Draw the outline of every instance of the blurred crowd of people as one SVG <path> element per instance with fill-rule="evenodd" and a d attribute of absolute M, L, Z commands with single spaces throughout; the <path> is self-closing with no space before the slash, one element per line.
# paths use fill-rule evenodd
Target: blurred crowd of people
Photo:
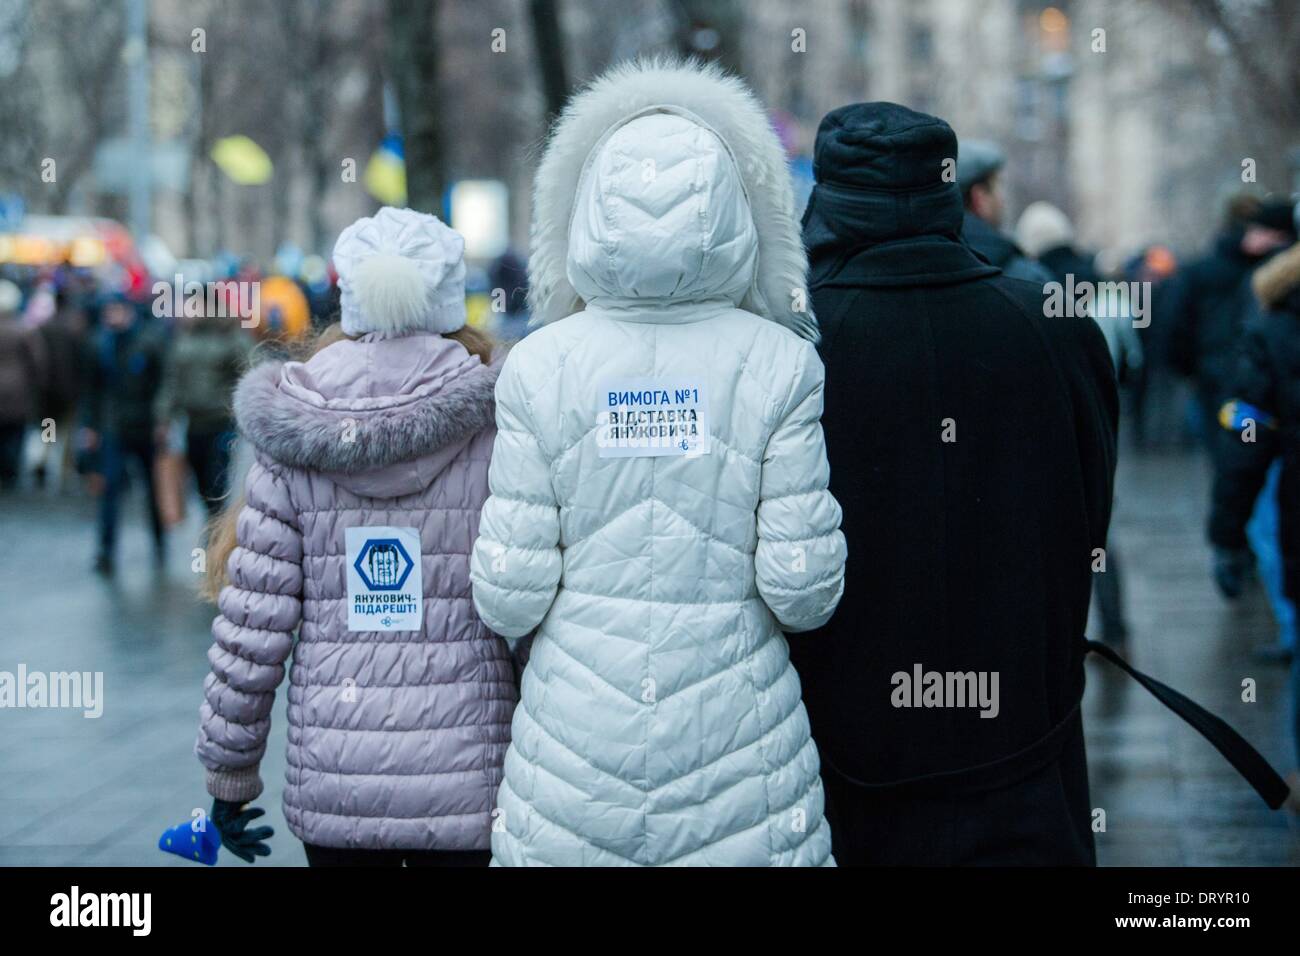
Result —
<path fill-rule="evenodd" d="M 285 350 L 328 317 L 333 284 L 310 284 L 298 277 L 261 275 L 245 262 L 222 279 L 234 283 L 260 283 L 260 313 L 247 319 L 233 309 L 188 308 L 177 314 L 158 306 L 172 297 L 158 285 L 148 292 L 124 291 L 102 281 L 93 271 L 68 266 L 6 271 L 0 279 L 0 488 L 11 490 L 23 482 L 56 493 L 88 492 L 100 499 L 95 569 L 112 574 L 122 497 L 133 484 L 142 490 L 158 562 L 165 558 L 165 495 L 156 482 L 170 472 L 158 466 L 164 455 L 184 456 L 197 494 L 210 512 L 218 509 L 226 491 L 226 474 L 235 437 L 230 396 L 256 345 Z"/>
<path fill-rule="evenodd" d="M 0 265 L 0 494 L 23 486 L 63 494 L 87 493 L 100 499 L 95 570 L 112 575 L 122 498 L 133 485 L 141 488 L 158 564 L 166 558 L 166 528 L 182 514 L 184 498 L 195 493 L 210 516 L 217 512 L 228 491 L 230 463 L 236 440 L 231 400 L 234 387 L 257 351 L 293 356 L 338 314 L 337 274 L 322 259 L 282 251 L 265 273 L 254 262 L 223 255 L 206 265 L 212 278 L 190 284 L 182 275 L 154 277 L 157 282 L 126 281 L 65 263 L 39 268 Z M 472 294 L 503 340 L 522 338 L 527 323 L 525 262 L 509 250 L 473 277 Z M 493 289 L 505 291 L 493 302 Z"/>
<path fill-rule="evenodd" d="M 1207 527 L 1215 551 L 1214 578 L 1222 594 L 1233 600 L 1255 572 L 1268 595 L 1278 627 L 1277 646 L 1260 651 L 1268 660 L 1288 661 L 1295 645 L 1294 595 L 1300 592 L 1300 528 L 1289 527 L 1299 515 L 1300 491 L 1280 486 L 1289 447 L 1286 383 L 1300 381 L 1300 366 L 1287 366 L 1287 350 L 1300 330 L 1294 327 L 1300 290 L 1297 241 L 1300 208 L 1293 199 L 1241 191 L 1226 199 L 1221 225 L 1204 251 L 1179 264 L 1169 247 L 1154 244 L 1115 264 L 1079 246 L 1070 218 L 1049 202 L 1037 201 L 1024 208 L 1012 231 L 1004 230 L 1004 202 L 1001 175 L 1007 157 L 992 143 L 966 140 L 957 168 L 966 208 L 963 233 L 965 242 L 1008 275 L 1046 285 L 1052 282 L 1077 286 L 1117 282 L 1124 293 L 1135 282 L 1148 288 L 1149 321 L 1136 321 L 1132 310 L 1109 308 L 1098 298 L 1090 311 L 1106 338 L 1122 392 L 1130 444 L 1139 448 L 1203 446 L 1216 480 Z M 1107 547 L 1108 574 L 1097 576 L 1097 604 L 1104 639 L 1121 645 L 1129 633 L 1122 609 L 1118 556 L 1112 543 Z M 1290 504 L 1288 521 L 1279 512 L 1279 493 Z M 1296 583 L 1289 590 L 1284 580 L 1288 568 Z"/>
<path fill-rule="evenodd" d="M 1169 248 L 1157 245 L 1140 251 L 1106 273 L 1096 254 L 1079 249 L 1069 217 L 1048 202 L 1035 202 L 1022 211 L 1013 235 L 1002 231 L 1003 207 L 999 176 L 1006 159 L 993 143 L 965 142 L 957 171 L 968 207 L 963 232 L 967 243 L 1007 273 L 1039 283 L 1097 284 L 1107 280 L 1147 284 L 1150 321 L 1135 321 L 1129 312 L 1093 306 L 1092 314 L 1106 337 L 1124 401 L 1131 444 L 1140 448 L 1201 445 L 1213 472 L 1213 494 L 1207 508 L 1207 533 L 1214 552 L 1212 575 L 1222 595 L 1234 601 L 1256 577 L 1268 596 L 1277 629 L 1276 644 L 1258 650 L 1261 660 L 1291 665 L 1293 738 L 1300 757 L 1300 665 L 1295 662 L 1296 599 L 1300 594 L 1300 431 L 1300 206 L 1293 198 L 1237 192 L 1226 199 L 1220 227 L 1205 250 L 1178 264 Z M 1108 573 L 1096 576 L 1097 608 L 1104 640 L 1121 646 L 1129 633 L 1122 608 L 1119 560 L 1112 540 L 1107 547 Z"/>

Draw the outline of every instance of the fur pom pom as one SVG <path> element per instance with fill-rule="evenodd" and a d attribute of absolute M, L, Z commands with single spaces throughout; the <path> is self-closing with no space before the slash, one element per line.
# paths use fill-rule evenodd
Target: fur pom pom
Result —
<path fill-rule="evenodd" d="M 356 266 L 353 280 L 358 306 L 368 328 L 377 331 L 396 332 L 421 327 L 430 311 L 426 280 L 418 264 L 410 259 L 399 255 L 379 254 L 362 259 Z"/>

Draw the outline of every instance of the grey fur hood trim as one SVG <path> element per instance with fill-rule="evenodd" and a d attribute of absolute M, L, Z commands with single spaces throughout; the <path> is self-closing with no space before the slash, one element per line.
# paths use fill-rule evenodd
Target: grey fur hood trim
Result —
<path fill-rule="evenodd" d="M 236 388 L 233 405 L 239 430 L 259 452 L 285 465 L 323 472 L 355 474 L 415 459 L 464 441 L 495 422 L 494 389 L 500 369 L 500 361 L 470 370 L 436 392 L 378 408 L 325 408 L 287 394 L 280 386 L 283 362 L 268 362 L 250 369 Z M 352 442 L 342 440 L 350 420 L 355 423 Z"/>

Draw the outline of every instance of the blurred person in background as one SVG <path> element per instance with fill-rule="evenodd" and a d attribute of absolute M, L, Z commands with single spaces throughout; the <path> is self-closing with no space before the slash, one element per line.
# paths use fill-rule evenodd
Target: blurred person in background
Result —
<path fill-rule="evenodd" d="M 1257 197 L 1243 193 L 1233 196 L 1227 203 L 1223 224 L 1209 251 L 1180 269 L 1171 280 L 1162 309 L 1169 327 L 1168 361 L 1175 370 L 1195 383 L 1198 422 L 1212 461 L 1222 441 L 1221 430 L 1216 426 L 1218 411 L 1227 398 L 1248 297 L 1246 279 L 1266 257 L 1292 242 L 1289 206 L 1279 220 L 1276 208 L 1266 208 Z"/>
<path fill-rule="evenodd" d="M 254 340 L 262 347 L 261 351 L 283 357 L 291 353 L 295 348 L 311 341 L 313 322 L 311 307 L 302 287 L 297 281 L 283 275 L 273 275 L 260 280 L 254 279 L 244 281 L 260 283 L 257 301 L 258 310 L 251 327 Z"/>
<path fill-rule="evenodd" d="M 1094 265 L 1094 257 L 1078 250 L 1074 245 L 1074 228 L 1068 217 L 1059 208 L 1040 200 L 1025 209 L 1017 223 L 1016 235 L 1021 248 L 1051 273 L 1052 279 L 1067 288 L 1077 288 L 1086 282 L 1093 290 L 1091 316 L 1100 328 L 1107 344 L 1119 385 L 1125 384 L 1127 372 L 1142 366 L 1142 351 L 1129 310 L 1125 308 L 1114 310 L 1107 308 L 1109 301 L 1096 293 L 1102 277 Z M 1094 574 L 1094 588 L 1102 631 L 1101 640 L 1114 645 L 1123 645 L 1127 639 L 1129 630 L 1123 614 L 1122 585 L 1119 554 L 1113 540 L 1107 539 L 1105 571 Z"/>
<path fill-rule="evenodd" d="M 1230 451 L 1235 458 L 1237 441 L 1220 426 L 1222 407 L 1233 397 L 1234 377 L 1238 372 L 1238 356 L 1247 324 L 1260 314 L 1250 277 L 1264 262 L 1296 240 L 1292 203 L 1238 195 L 1229 203 L 1227 223 L 1210 254 L 1193 263 L 1173 281 L 1171 309 L 1171 361 L 1183 374 L 1192 376 L 1196 386 L 1198 418 L 1211 464 L 1216 473 L 1226 465 L 1220 456 Z M 1248 548 L 1215 548 L 1213 568 L 1215 583 L 1227 599 L 1239 597 L 1253 568 L 1257 568 L 1279 629 L 1276 647 L 1261 652 L 1264 657 L 1285 661 L 1295 640 L 1295 607 L 1285 593 L 1280 550 L 1276 477 L 1260 487 L 1247 530 Z"/>
<path fill-rule="evenodd" d="M 186 456 L 198 489 L 210 517 L 219 512 L 226 490 L 231 448 L 235 439 L 235 427 L 231 402 L 234 389 L 247 364 L 252 346 L 237 317 L 221 315 L 204 315 L 196 318 L 182 318 L 165 357 L 163 377 L 155 403 L 155 440 L 159 447 L 165 446 L 170 428 L 182 416 L 186 422 Z"/>
<path fill-rule="evenodd" d="M 89 341 L 86 360 L 89 371 L 86 396 L 83 404 L 81 446 L 98 454 L 103 483 L 99 522 L 99 547 L 94 567 L 99 574 L 113 574 L 121 495 L 126 487 L 128 467 L 136 468 L 145 493 L 156 563 L 161 568 L 165 558 L 165 537 L 154 489 L 155 420 L 154 407 L 162 380 L 165 343 L 161 328 L 141 316 L 138 304 L 116 291 L 101 298 L 99 327 Z"/>
<path fill-rule="evenodd" d="M 522 339 L 527 333 L 529 314 L 527 307 L 528 285 L 526 262 L 513 248 L 509 248 L 491 263 L 489 270 L 489 282 L 493 299 L 500 293 L 504 299 L 504 311 L 496 313 L 499 329 L 499 337 L 506 341 Z"/>
<path fill-rule="evenodd" d="M 1011 237 L 1002 231 L 1005 209 L 1005 198 L 1001 173 L 1006 161 L 1005 155 L 995 143 L 979 140 L 962 140 L 957 159 L 957 179 L 965 209 L 961 229 L 962 240 L 981 257 L 999 268 L 1008 277 L 1029 281 L 1041 285 L 1051 281 L 1050 273 L 1026 255 Z"/>
<path fill-rule="evenodd" d="M 40 417 L 54 419 L 57 439 L 53 442 L 42 442 L 39 460 L 32 466 L 36 485 L 44 487 L 53 472 L 59 491 L 69 491 L 73 486 L 72 450 L 76 411 L 86 374 L 85 358 L 87 333 L 87 316 L 74 288 L 66 281 L 54 288 L 54 309 L 52 314 L 36 327 L 45 347 L 48 363 L 40 394 Z"/>
<path fill-rule="evenodd" d="M 1027 207 L 1018 221 L 1016 232 L 1017 240 L 1024 251 L 1049 272 L 1051 280 L 1066 285 L 1069 280 L 1076 286 L 1087 282 L 1093 290 L 1091 315 L 1103 332 L 1119 381 L 1123 381 L 1127 371 L 1141 369 L 1144 359 L 1142 346 L 1133 325 L 1134 316 L 1128 307 L 1109 311 L 1110 297 L 1097 294 L 1100 285 L 1105 280 L 1095 264 L 1095 256 L 1076 249 L 1073 225 L 1063 211 L 1047 202 L 1039 201 Z M 1120 296 L 1121 304 L 1128 306 L 1127 289 Z"/>
<path fill-rule="evenodd" d="M 18 486 L 25 432 L 37 409 L 37 401 L 45 375 L 46 362 L 43 342 L 37 333 L 23 323 L 20 312 L 23 301 L 21 289 L 10 280 L 0 280 L 0 492 Z"/>
<path fill-rule="evenodd" d="M 1186 444 L 1187 435 L 1179 409 L 1181 405 L 1178 399 L 1180 385 L 1163 360 L 1168 353 L 1165 340 L 1168 324 L 1158 321 L 1162 302 L 1168 293 L 1169 280 L 1178 266 L 1173 253 L 1165 246 L 1153 245 L 1143 249 L 1124 263 L 1122 281 L 1143 283 L 1149 289 L 1148 308 L 1152 319 L 1145 326 L 1134 329 L 1139 341 L 1143 360 L 1141 366 L 1132 372 L 1129 390 L 1133 442 L 1139 447 L 1145 448 L 1164 443 Z"/>
<path fill-rule="evenodd" d="M 1230 388 L 1230 398 L 1221 411 L 1219 422 L 1226 435 L 1214 484 L 1212 513 L 1208 531 L 1211 544 L 1221 553 L 1243 555 L 1247 546 L 1247 527 L 1267 481 L 1275 484 L 1278 506 L 1277 530 L 1280 540 L 1280 561 L 1285 594 L 1292 604 L 1300 597 L 1300 245 L 1295 245 L 1259 269 L 1252 278 L 1252 289 L 1261 307 L 1261 314 L 1247 323 Z M 1291 653 L 1291 710 L 1298 765 L 1300 761 L 1300 654 Z M 1300 776 L 1292 775 L 1293 788 L 1300 783 Z"/>

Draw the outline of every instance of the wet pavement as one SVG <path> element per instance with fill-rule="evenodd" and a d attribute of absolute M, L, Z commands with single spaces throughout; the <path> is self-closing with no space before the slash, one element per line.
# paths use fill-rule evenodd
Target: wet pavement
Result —
<path fill-rule="evenodd" d="M 1232 724 L 1284 775 L 1295 768 L 1295 752 L 1288 720 L 1286 668 L 1259 662 L 1252 652 L 1275 643 L 1275 628 L 1262 587 L 1252 586 L 1235 605 L 1223 600 L 1210 582 L 1210 553 L 1202 535 L 1210 477 L 1201 458 L 1182 454 L 1138 455 L 1126 449 L 1121 455 L 1111 545 L 1120 551 L 1130 636 L 1124 655 L 1136 666 L 1197 701 Z M 1300 825 L 1292 813 L 1271 810 L 1207 742 L 1127 676 L 1093 654 L 1088 663 L 1088 688 L 1084 706 L 1093 807 L 1105 810 L 1106 831 L 1095 834 L 1101 865 L 1300 865 Z M 1255 681 L 1255 702 L 1243 702 L 1243 680 Z"/>
<path fill-rule="evenodd" d="M 110 583 L 90 573 L 94 509 L 89 501 L 26 493 L 0 500 L 0 672 L 102 671 L 104 678 L 103 716 L 89 719 L 74 709 L 0 709 L 0 865 L 193 865 L 157 850 L 158 834 L 210 805 L 193 749 L 212 611 L 197 599 L 191 561 L 201 527 L 196 511 L 172 535 L 166 568 L 155 570 L 138 496 L 130 500 L 124 517 L 118 576 Z M 1220 599 L 1208 579 L 1209 556 L 1200 534 L 1207 479 L 1201 462 L 1188 455 L 1139 456 L 1127 453 L 1121 467 L 1113 543 L 1122 556 L 1131 637 L 1126 651 L 1135 664 L 1215 710 L 1246 735 L 1283 772 L 1292 768 L 1283 668 L 1257 663 L 1250 652 L 1272 640 L 1272 622 L 1262 593 L 1254 589 L 1235 607 Z M 1092 660 L 1085 709 L 1094 807 L 1105 811 L 1105 831 L 1097 834 L 1099 861 L 1110 865 L 1300 865 L 1300 827 L 1294 817 L 1269 809 L 1208 744 L 1133 682 L 1104 661 Z M 271 856 L 256 865 L 304 865 L 302 846 L 288 833 L 280 806 L 285 760 L 285 694 L 280 693 L 264 766 L 266 820 L 276 829 Z M 1257 681 L 1257 702 L 1241 701 L 1244 678 Z M 247 865 L 223 852 L 221 865 Z"/>

